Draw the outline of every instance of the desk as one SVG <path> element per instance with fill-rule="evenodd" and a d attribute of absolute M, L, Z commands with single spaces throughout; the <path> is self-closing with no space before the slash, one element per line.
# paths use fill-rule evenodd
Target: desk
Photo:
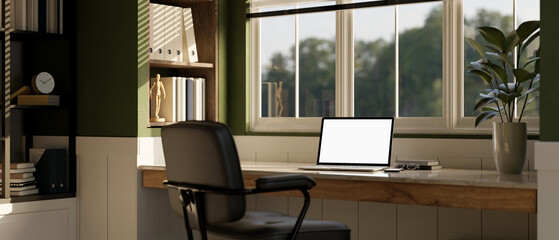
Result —
<path fill-rule="evenodd" d="M 389 203 L 478 209 L 536 213 L 537 192 L 536 173 L 530 172 L 519 175 L 502 175 L 494 171 L 480 170 L 447 169 L 428 171 L 404 171 L 399 173 L 367 172 L 306 171 L 297 169 L 298 166 L 310 164 L 293 163 L 253 162 L 241 162 L 245 185 L 248 189 L 254 187 L 254 179 L 261 176 L 290 173 L 302 173 L 313 177 L 317 182 L 317 186 L 311 190 L 311 197 L 315 198 Z M 141 166 L 143 186 L 153 188 L 163 188 L 162 181 L 166 179 L 165 167 Z M 300 197 L 300 193 L 295 191 L 275 193 L 271 195 L 293 196 Z"/>

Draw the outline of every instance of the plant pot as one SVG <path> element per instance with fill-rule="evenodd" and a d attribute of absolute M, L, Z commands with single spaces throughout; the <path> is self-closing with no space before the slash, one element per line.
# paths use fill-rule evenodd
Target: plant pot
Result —
<path fill-rule="evenodd" d="M 525 122 L 507 122 L 503 123 L 499 122 L 493 122 L 493 154 L 497 170 L 499 173 L 514 174 L 521 174 L 526 158 L 527 134 L 527 126 Z"/>

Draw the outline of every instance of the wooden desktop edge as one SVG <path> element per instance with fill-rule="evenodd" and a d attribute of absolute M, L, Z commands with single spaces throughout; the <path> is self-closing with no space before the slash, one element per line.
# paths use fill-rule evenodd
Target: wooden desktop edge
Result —
<path fill-rule="evenodd" d="M 360 201 L 430 206 L 464 208 L 484 210 L 536 213 L 537 189 L 504 188 L 500 187 L 466 186 L 435 184 L 388 182 L 333 179 L 316 178 L 317 186 L 311 190 L 311 198 Z M 149 188 L 164 188 L 162 183 L 166 178 L 166 172 L 162 169 L 142 169 L 142 186 Z M 245 188 L 254 188 L 254 179 L 264 175 L 244 174 Z M 269 194 L 267 195 L 302 197 L 298 191 L 287 191 Z"/>

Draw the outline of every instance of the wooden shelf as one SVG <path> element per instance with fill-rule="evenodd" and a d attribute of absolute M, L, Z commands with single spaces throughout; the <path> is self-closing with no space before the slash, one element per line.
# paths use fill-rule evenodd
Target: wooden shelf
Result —
<path fill-rule="evenodd" d="M 67 35 L 63 34 L 46 33 L 42 32 L 27 31 L 21 30 L 10 30 L 11 38 L 11 39 L 15 41 L 36 40 L 40 40 L 61 39 L 65 39 L 69 38 Z"/>
<path fill-rule="evenodd" d="M 10 202 L 13 203 L 26 202 L 33 201 L 48 200 L 66 198 L 71 198 L 76 197 L 76 193 L 57 193 L 53 194 L 40 194 L 15 197 L 17 196 L 12 196 Z"/>
<path fill-rule="evenodd" d="M 59 105 L 11 105 L 11 108 L 14 109 L 66 109 L 66 108 Z"/>
<path fill-rule="evenodd" d="M 205 68 L 210 69 L 214 67 L 215 66 L 211 63 L 192 62 L 177 62 L 173 61 L 157 60 L 152 60 L 154 59 L 150 60 L 149 59 L 150 67 L 171 68 L 181 68 L 185 69 L 192 68 Z"/>
<path fill-rule="evenodd" d="M 177 122 L 149 122 L 148 125 L 148 127 L 161 127 L 174 124 Z"/>

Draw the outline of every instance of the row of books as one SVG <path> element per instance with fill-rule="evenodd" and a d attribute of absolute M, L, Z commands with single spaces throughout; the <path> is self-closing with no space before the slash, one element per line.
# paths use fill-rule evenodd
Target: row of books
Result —
<path fill-rule="evenodd" d="M 161 77 L 160 80 L 164 87 L 166 97 L 161 99 L 159 118 L 165 118 L 165 122 L 175 122 L 189 120 L 205 120 L 205 78 L 180 77 Z M 150 118 L 155 118 L 156 102 L 152 92 L 150 108 L 151 109 Z M 150 86 L 157 80 L 153 77 L 151 80 Z"/>
<path fill-rule="evenodd" d="M 11 13 L 11 18 L 12 26 L 17 30 L 21 30 L 39 32 L 55 33 L 62 34 L 63 32 L 63 0 L 11 0 L 10 5 L 12 10 Z"/>
<path fill-rule="evenodd" d="M 37 194 L 39 191 L 37 187 L 37 182 L 34 176 L 34 172 L 36 171 L 35 164 L 30 162 L 23 163 L 10 163 L 10 194 L 13 196 L 24 196 L 28 195 Z M 0 177 L 0 186 L 4 186 L 1 178 Z M 2 168 L 0 164 L 0 173 L 2 173 Z"/>
<path fill-rule="evenodd" d="M 59 106 L 60 102 L 60 96 L 58 95 L 21 95 L 17 96 L 17 105 L 36 106 Z"/>
<path fill-rule="evenodd" d="M 413 166 L 417 165 L 419 167 L 418 168 L 414 170 L 437 170 L 442 169 L 442 166 L 438 160 L 396 160 L 396 165 L 403 165 L 407 164 L 409 166 L 407 167 Z"/>
<path fill-rule="evenodd" d="M 150 3 L 149 32 L 150 41 L 149 52 L 150 59 L 186 62 L 197 62 L 198 58 L 195 38 L 194 27 L 191 8 L 184 8 L 159 4 Z"/>

